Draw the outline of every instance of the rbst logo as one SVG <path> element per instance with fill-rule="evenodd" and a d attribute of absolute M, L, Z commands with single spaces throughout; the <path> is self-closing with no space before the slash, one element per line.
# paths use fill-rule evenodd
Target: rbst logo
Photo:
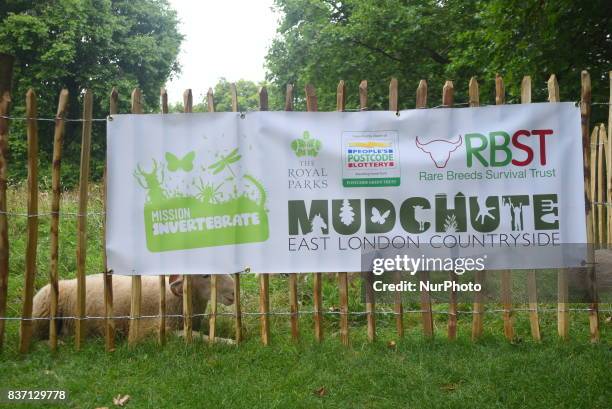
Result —
<path fill-rule="evenodd" d="M 529 131 L 522 129 L 515 131 L 510 137 L 510 133 L 503 131 L 497 131 L 489 132 L 488 137 L 480 133 L 469 133 L 465 135 L 467 167 L 471 168 L 477 160 L 483 167 L 503 167 L 511 164 L 520 167 L 531 165 L 535 158 L 535 152 L 539 152 L 539 165 L 546 165 L 547 161 L 546 140 L 546 136 L 553 135 L 553 130 L 549 129 L 538 129 Z"/>
<path fill-rule="evenodd" d="M 421 143 L 417 135 L 415 142 L 418 148 L 429 155 L 437 168 L 445 168 L 450 158 L 451 153 L 457 150 L 462 144 L 462 138 L 459 134 L 458 140 L 454 142 L 442 139 L 438 139 L 425 143 Z"/>

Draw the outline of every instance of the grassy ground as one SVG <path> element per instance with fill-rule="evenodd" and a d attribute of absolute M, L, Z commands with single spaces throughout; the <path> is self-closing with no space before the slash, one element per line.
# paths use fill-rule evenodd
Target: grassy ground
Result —
<path fill-rule="evenodd" d="M 18 326 L 16 321 L 8 321 L 5 348 L 0 355 L 0 388 L 31 389 L 61 389 L 69 392 L 69 403 L 57 407 L 91 408 L 113 406 L 112 398 L 118 394 L 131 395 L 128 408 L 190 408 L 194 407 L 303 408 L 323 407 L 332 408 L 433 408 L 547 407 L 566 408 L 609 408 L 612 401 L 612 330 L 603 313 L 601 329 L 602 342 L 594 346 L 588 342 L 587 314 L 576 312 L 571 314 L 570 340 L 562 343 L 556 339 L 556 316 L 552 313 L 541 313 L 543 341 L 540 345 L 530 340 L 528 317 L 524 313 L 515 315 L 516 340 L 513 344 L 504 340 L 500 314 L 486 314 L 485 335 L 477 344 L 469 340 L 471 315 L 460 315 L 458 341 L 450 342 L 445 339 L 446 315 L 435 314 L 436 337 L 432 342 L 423 339 L 418 314 L 406 314 L 406 338 L 397 339 L 392 316 L 379 315 L 377 320 L 378 341 L 371 345 L 366 342 L 364 316 L 351 316 L 351 348 L 340 346 L 337 315 L 325 315 L 325 341 L 319 345 L 313 341 L 311 316 L 300 318 L 301 343 L 291 343 L 288 317 L 272 317 L 272 346 L 265 348 L 260 345 L 257 318 L 245 316 L 245 343 L 237 347 L 196 343 L 188 347 L 179 338 L 170 338 L 168 345 L 162 349 L 151 339 L 129 350 L 124 340 L 119 340 L 117 351 L 105 354 L 102 340 L 89 340 L 81 352 L 74 351 L 72 339 L 67 337 L 57 354 L 51 353 L 45 343 L 35 343 L 30 354 L 21 357 L 17 352 Z M 24 265 L 26 218 L 10 216 L 11 266 L 9 288 L 9 316 L 19 316 Z M 76 246 L 76 219 L 66 214 L 61 223 L 60 275 L 64 277 L 74 277 Z M 89 220 L 88 273 L 100 272 L 102 268 L 101 216 L 95 213 Z M 37 289 L 46 283 L 49 263 L 49 217 L 42 217 L 40 226 Z M 288 311 L 287 279 L 273 276 L 270 286 L 272 310 Z M 257 284 L 254 277 L 248 275 L 243 282 L 243 311 L 257 311 Z M 334 282 L 326 280 L 323 290 L 324 309 L 337 308 L 338 292 Z M 9 211 L 20 213 L 26 211 L 24 189 L 12 189 L 9 198 Z M 311 281 L 300 284 L 300 301 L 304 310 L 311 310 Z M 219 320 L 220 336 L 232 337 L 232 321 L 225 316 Z M 101 212 L 100 188 L 93 186 L 90 212 Z M 68 192 L 63 199 L 63 211 L 76 212 L 76 196 Z M 363 311 L 356 284 L 351 290 L 351 311 Z M 42 194 L 40 212 L 48 211 L 49 197 Z M 389 306 L 378 306 L 379 310 L 388 312 Z M 439 311 L 446 310 L 446 305 L 436 305 Z M 471 305 L 460 305 L 460 309 L 469 310 Z M 16 407 L 39 407 L 25 404 Z"/>

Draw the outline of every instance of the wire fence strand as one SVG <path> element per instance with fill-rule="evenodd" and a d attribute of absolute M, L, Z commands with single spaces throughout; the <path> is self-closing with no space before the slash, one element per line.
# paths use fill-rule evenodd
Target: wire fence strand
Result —
<path fill-rule="evenodd" d="M 536 309 L 528 308 L 517 308 L 515 309 L 491 309 L 481 312 L 469 310 L 464 310 L 453 313 L 448 311 L 424 310 L 405 310 L 401 313 L 391 310 L 379 310 L 372 313 L 376 315 L 390 315 L 395 316 L 405 314 L 420 314 L 425 312 L 440 315 L 468 315 L 481 314 L 504 313 L 527 312 L 536 312 L 548 313 L 559 312 L 556 308 L 541 308 Z M 73 316 L 39 317 L 26 318 L 22 317 L 0 317 L 0 320 L 9 321 L 37 321 L 64 320 L 78 320 L 82 321 L 91 320 L 104 320 L 108 319 L 117 320 L 129 320 L 152 319 L 162 318 L 161 314 L 154 315 L 125 316 L 114 316 L 110 317 L 102 316 L 91 316 L 79 317 Z M 246 316 L 288 316 L 315 315 L 315 310 L 301 310 L 297 312 L 286 311 L 254 312 L 243 312 L 239 315 Z M 330 311 L 318 311 L 317 313 L 325 315 L 337 315 L 362 316 L 369 315 L 371 312 L 363 311 L 349 311 L 345 313 L 336 310 Z M 219 312 L 215 314 L 207 313 L 200 313 L 188 315 L 187 317 L 195 318 L 217 316 L 235 317 L 237 313 L 231 312 Z M 596 310 L 588 307 L 586 308 L 568 308 L 563 311 L 576 312 L 590 312 Z M 166 314 L 162 317 L 169 318 L 184 318 L 185 314 Z M 612 313 L 612 308 L 596 309 L 600 313 Z"/>
<path fill-rule="evenodd" d="M 0 118 L 15 121 L 28 121 L 33 120 L 47 122 L 52 122 L 59 121 L 80 123 L 83 122 L 103 122 L 112 121 L 113 117 L 110 115 L 104 118 L 95 118 L 91 119 L 73 118 L 55 117 L 51 118 L 35 117 L 24 117 L 5 115 L 0 115 Z M 420 107 L 415 109 L 430 109 L 447 108 L 468 107 L 471 102 L 458 102 L 451 105 L 443 104 L 431 107 Z M 366 107 L 361 108 L 351 109 L 346 109 L 342 112 L 377 112 L 376 110 L 373 111 Z M 246 113 L 262 112 L 258 110 L 248 110 L 239 113 L 243 118 Z M 590 105 L 610 105 L 610 102 L 591 102 Z M 500 106 L 496 104 L 482 104 L 478 107 L 493 106 Z M 581 101 L 569 101 L 578 106 Z M 387 112 L 384 110 L 380 110 L 379 112 Z M 159 113 L 150 113 L 154 115 Z M 277 111 L 281 113 L 285 111 Z"/>

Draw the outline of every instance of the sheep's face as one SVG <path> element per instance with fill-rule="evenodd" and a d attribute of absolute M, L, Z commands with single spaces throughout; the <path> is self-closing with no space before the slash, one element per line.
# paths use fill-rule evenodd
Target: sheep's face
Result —
<path fill-rule="evenodd" d="M 234 279 L 229 275 L 217 275 L 217 300 L 225 305 L 232 305 L 234 302 Z M 211 275 L 192 275 L 193 289 L 193 294 L 200 299 L 209 301 L 211 297 Z M 183 276 L 170 276 L 170 288 L 173 293 L 178 296 L 182 296 L 183 286 Z"/>

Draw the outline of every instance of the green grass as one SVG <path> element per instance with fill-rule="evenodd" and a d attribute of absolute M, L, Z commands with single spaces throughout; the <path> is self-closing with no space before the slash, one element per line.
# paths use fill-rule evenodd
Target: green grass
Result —
<path fill-rule="evenodd" d="M 503 337 L 503 323 L 500 314 L 486 314 L 484 339 L 474 344 L 470 340 L 471 314 L 460 315 L 457 341 L 446 341 L 446 314 L 435 314 L 436 335 L 433 341 L 423 339 L 419 314 L 405 314 L 406 337 L 401 340 L 396 337 L 394 318 L 388 315 L 377 316 L 378 341 L 370 345 L 366 340 L 364 316 L 351 316 L 351 348 L 340 346 L 338 315 L 325 315 L 325 341 L 321 344 L 314 343 L 311 316 L 303 315 L 300 319 L 301 340 L 297 345 L 291 342 L 288 316 L 271 317 L 272 345 L 264 348 L 259 341 L 259 320 L 253 315 L 244 318 L 246 340 L 241 346 L 205 345 L 201 341 L 187 347 L 182 339 L 171 337 L 165 347 L 159 347 L 152 339 L 130 349 L 124 339 L 118 340 L 116 352 L 105 353 L 102 339 L 87 340 L 82 351 L 74 351 L 72 338 L 66 338 L 57 353 L 52 353 L 45 342 L 33 343 L 31 353 L 22 356 L 17 352 L 18 322 L 9 320 L 4 351 L 0 353 L 0 388 L 67 390 L 70 396 L 68 404 L 57 406 L 80 408 L 113 407 L 112 398 L 120 393 L 132 396 L 127 408 L 214 408 L 218 407 L 273 408 L 491 408 L 609 408 L 612 401 L 612 356 L 609 313 L 602 314 L 600 344 L 589 343 L 587 315 L 580 312 L 571 312 L 570 340 L 563 342 L 556 338 L 556 314 L 542 312 L 541 317 L 543 342 L 538 344 L 531 341 L 528 317 L 525 313 L 515 314 L 516 341 L 510 344 Z M 24 263 L 26 218 L 11 215 L 9 228 L 11 251 L 8 312 L 10 316 L 20 316 Z M 75 277 L 76 218 L 66 215 L 61 221 L 60 276 Z M 101 216 L 95 215 L 89 218 L 88 274 L 102 271 Z M 49 217 L 41 217 L 39 244 L 37 289 L 46 283 L 49 263 Z M 273 276 L 270 281 L 271 308 L 276 311 L 288 311 L 287 278 Z M 257 312 L 258 291 L 255 276 L 243 278 L 243 311 Z M 325 310 L 337 308 L 338 298 L 337 284 L 324 279 L 323 296 Z M 9 211 L 24 212 L 26 199 L 22 188 L 9 191 Z M 299 284 L 301 308 L 305 311 L 312 309 L 311 280 Z M 220 336 L 232 337 L 233 323 L 229 317 L 218 319 Z M 350 306 L 351 311 L 363 311 L 356 283 L 351 289 Z M 62 203 L 64 212 L 76 212 L 76 196 L 66 192 Z M 93 186 L 90 211 L 101 212 L 100 187 Z M 49 197 L 42 194 L 40 212 L 48 211 Z M 439 303 L 434 309 L 445 312 L 447 306 Z M 379 311 L 389 311 L 390 306 L 378 306 Z M 460 305 L 460 310 L 470 310 L 470 305 Z M 418 309 L 418 305 L 407 305 L 406 309 Z M 229 312 L 232 308 L 220 307 L 221 312 Z M 389 341 L 396 341 L 396 347 L 389 347 Z M 15 407 L 40 407 L 23 404 Z"/>

